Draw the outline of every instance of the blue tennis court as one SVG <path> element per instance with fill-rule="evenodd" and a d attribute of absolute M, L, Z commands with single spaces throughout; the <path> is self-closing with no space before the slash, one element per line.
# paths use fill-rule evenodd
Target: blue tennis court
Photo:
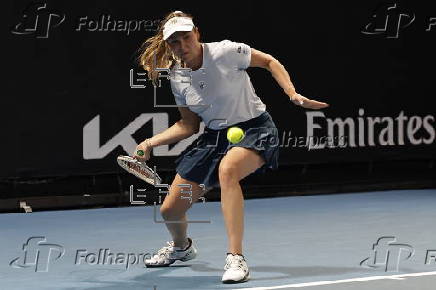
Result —
<path fill-rule="evenodd" d="M 223 270 L 227 241 L 219 202 L 197 202 L 188 212 L 188 220 L 193 221 L 211 221 L 202 223 L 191 223 L 188 228 L 189 236 L 193 238 L 199 251 L 197 258 L 185 263 L 179 261 L 169 267 L 149 269 L 142 264 L 143 258 L 161 247 L 170 237 L 163 223 L 155 223 L 154 206 L 135 206 L 119 208 L 37 212 L 26 214 L 13 213 L 0 215 L 1 232 L 0 273 L 0 289 L 160 289 L 291 289 L 296 288 L 323 289 L 433 289 L 436 281 L 436 235 L 434 231 L 436 195 L 436 189 L 426 190 L 401 190 L 339 194 L 250 199 L 245 201 L 245 216 L 244 251 L 251 273 L 251 280 L 237 285 L 225 285 L 220 281 Z"/>

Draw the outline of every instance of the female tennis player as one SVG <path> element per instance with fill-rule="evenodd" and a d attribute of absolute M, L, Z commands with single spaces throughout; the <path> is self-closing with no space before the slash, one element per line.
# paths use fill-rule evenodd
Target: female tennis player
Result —
<path fill-rule="evenodd" d="M 197 251 L 192 240 L 187 234 L 186 212 L 191 206 L 205 192 L 200 185 L 204 184 L 206 188 L 221 187 L 221 205 L 228 237 L 228 246 L 222 283 L 235 283 L 247 281 L 250 277 L 242 246 L 243 234 L 244 199 L 240 184 L 240 180 L 253 173 L 263 173 L 268 168 L 274 170 L 278 168 L 278 146 L 267 141 L 272 137 L 278 139 L 277 129 L 265 105 L 256 94 L 246 70 L 249 67 L 259 67 L 268 70 L 293 103 L 305 108 L 316 109 L 326 108 L 328 104 L 309 99 L 297 93 L 286 70 L 280 62 L 270 55 L 250 47 L 246 44 L 225 40 L 218 42 L 204 43 L 200 42 L 200 32 L 193 22 L 193 16 L 179 11 L 175 11 L 168 14 L 162 22 L 156 35 L 143 42 L 139 62 L 148 72 L 148 77 L 156 83 L 158 76 L 156 68 L 169 68 L 172 92 L 181 115 L 181 119 L 168 129 L 140 143 L 132 156 L 141 161 L 148 161 L 153 147 L 177 142 L 199 132 L 199 125 L 202 120 L 205 125 L 204 132 L 176 158 L 176 175 L 160 210 L 163 219 L 167 221 L 181 221 L 181 223 L 165 223 L 173 240 L 145 262 L 147 267 L 157 267 L 168 266 L 176 261 L 186 261 L 196 258 Z M 244 130 L 246 136 L 238 143 L 230 143 L 226 138 L 226 132 L 229 127 L 238 127 Z M 182 197 L 180 184 L 192 184 L 192 203 Z M 145 154 L 138 156 L 137 150 L 142 150 Z"/>

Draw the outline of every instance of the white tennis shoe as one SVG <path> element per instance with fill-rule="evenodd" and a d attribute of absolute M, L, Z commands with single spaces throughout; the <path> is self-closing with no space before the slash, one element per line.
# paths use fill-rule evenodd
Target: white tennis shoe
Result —
<path fill-rule="evenodd" d="M 145 262 L 146 267 L 165 267 L 170 265 L 179 260 L 184 262 L 195 258 L 197 254 L 197 250 L 194 246 L 192 239 L 188 237 L 189 244 L 185 250 L 179 247 L 175 247 L 173 241 L 167 242 L 168 246 L 163 247 L 159 250 L 157 254 L 153 255 L 150 259 L 146 259 Z"/>
<path fill-rule="evenodd" d="M 225 273 L 223 274 L 222 281 L 224 283 L 239 283 L 244 282 L 250 279 L 250 276 L 248 266 L 243 255 L 227 253 L 226 262 L 224 267 Z"/>

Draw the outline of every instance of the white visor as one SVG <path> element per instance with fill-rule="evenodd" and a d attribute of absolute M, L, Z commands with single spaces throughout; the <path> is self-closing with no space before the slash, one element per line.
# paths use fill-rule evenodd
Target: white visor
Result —
<path fill-rule="evenodd" d="M 169 38 L 174 32 L 181 31 L 190 31 L 193 29 L 194 25 L 192 19 L 188 17 L 173 17 L 166 22 L 164 26 L 163 33 L 163 40 L 165 40 Z"/>

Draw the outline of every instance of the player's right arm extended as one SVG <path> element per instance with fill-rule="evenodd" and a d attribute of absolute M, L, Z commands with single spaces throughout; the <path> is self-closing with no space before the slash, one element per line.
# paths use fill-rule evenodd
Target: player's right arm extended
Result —
<path fill-rule="evenodd" d="M 201 119 L 197 114 L 193 112 L 187 107 L 178 107 L 182 118 L 173 125 L 167 129 L 160 133 L 148 139 L 149 145 L 150 146 L 154 147 L 162 145 L 172 144 L 189 137 L 194 134 L 198 133 Z"/>

